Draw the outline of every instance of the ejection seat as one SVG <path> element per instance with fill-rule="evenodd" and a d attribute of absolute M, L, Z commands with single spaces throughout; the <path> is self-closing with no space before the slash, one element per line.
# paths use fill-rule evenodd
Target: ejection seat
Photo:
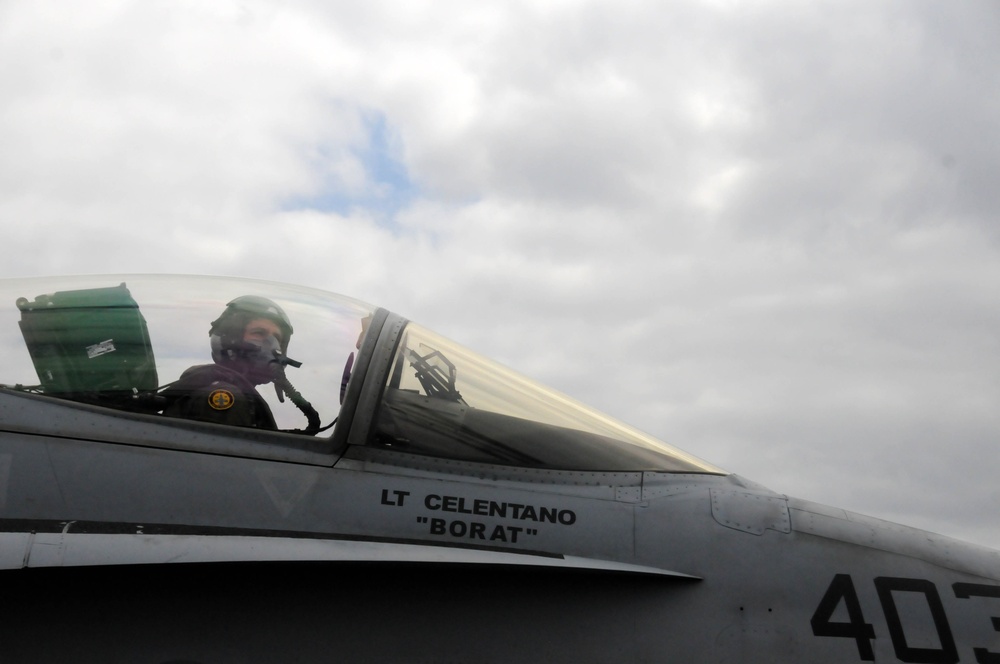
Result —
<path fill-rule="evenodd" d="M 160 407 L 156 394 L 158 383 L 155 361 L 146 322 L 125 283 L 112 287 L 65 291 L 38 296 L 32 302 L 23 297 L 15 302 L 22 315 L 19 325 L 40 382 L 29 391 L 81 402 L 140 412 L 156 412 Z"/>

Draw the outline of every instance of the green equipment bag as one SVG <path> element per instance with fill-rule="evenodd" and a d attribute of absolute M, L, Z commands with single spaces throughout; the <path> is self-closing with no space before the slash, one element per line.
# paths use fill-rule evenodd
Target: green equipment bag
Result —
<path fill-rule="evenodd" d="M 134 410 L 154 410 L 153 397 L 158 386 L 156 367 L 146 322 L 125 284 L 113 287 L 58 292 L 39 296 L 33 302 L 21 297 L 16 303 L 21 312 L 20 328 L 45 394 L 103 405 Z"/>

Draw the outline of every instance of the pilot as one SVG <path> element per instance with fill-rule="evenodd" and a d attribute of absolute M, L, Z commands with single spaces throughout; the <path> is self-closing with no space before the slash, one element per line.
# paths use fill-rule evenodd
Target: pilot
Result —
<path fill-rule="evenodd" d="M 257 390 L 256 386 L 283 380 L 283 364 L 299 365 L 285 356 L 293 328 L 285 312 L 274 301 L 249 294 L 230 301 L 221 315 L 212 324 L 209 332 L 214 363 L 192 367 L 186 370 L 177 381 L 161 393 L 168 403 L 163 411 L 165 415 L 240 426 L 276 429 L 276 424 L 269 406 Z"/>

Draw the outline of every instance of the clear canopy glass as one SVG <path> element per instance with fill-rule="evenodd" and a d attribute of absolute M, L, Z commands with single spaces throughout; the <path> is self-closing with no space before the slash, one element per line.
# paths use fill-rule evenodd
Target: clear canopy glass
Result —
<path fill-rule="evenodd" d="M 0 384 L 43 394 L 126 409 L 155 412 L 157 404 L 141 402 L 144 397 L 177 380 L 188 367 L 213 363 L 209 329 L 231 300 L 248 294 L 270 299 L 284 310 L 294 329 L 288 344 L 287 356 L 302 365 L 285 369 L 289 380 L 303 397 L 314 406 L 325 426 L 339 413 L 341 384 L 346 358 L 356 350 L 364 319 L 374 311 L 369 304 L 323 291 L 253 280 L 212 277 L 154 275 L 127 275 L 4 280 L 0 285 Z M 307 419 L 289 400 L 280 401 L 272 385 L 260 385 L 259 392 L 271 408 L 278 430 L 302 429 Z"/>
<path fill-rule="evenodd" d="M 722 473 L 719 469 L 522 376 L 416 324 L 406 322 L 400 339 L 369 326 L 377 309 L 365 303 L 328 292 L 261 281 L 207 277 L 150 275 L 120 277 L 96 276 L 0 281 L 0 387 L 163 418 L 168 424 L 180 417 L 202 421 L 206 418 L 164 406 L 178 389 L 176 381 L 191 367 L 216 369 L 217 338 L 210 339 L 209 329 L 234 299 L 272 302 L 284 314 L 293 329 L 283 354 L 272 345 L 268 352 L 283 363 L 290 389 L 276 390 L 268 379 L 236 395 L 219 389 L 207 395 L 212 408 L 228 409 L 230 399 L 258 393 L 274 416 L 266 428 L 325 436 L 339 415 L 350 368 L 362 351 L 394 359 L 389 370 L 369 368 L 357 393 L 381 393 L 381 401 L 361 399 L 358 403 L 378 404 L 376 412 L 352 419 L 359 427 L 374 423 L 364 440 L 367 446 L 442 458 L 509 466 L 563 470 L 699 472 Z M 218 424 L 262 427 L 261 422 L 209 421 Z M 312 418 L 300 400 L 314 410 Z"/>
<path fill-rule="evenodd" d="M 407 327 L 388 379 L 374 437 L 374 444 L 415 453 L 487 463 L 539 468 L 609 471 L 655 470 L 673 472 L 722 472 L 721 470 L 514 372 L 412 322 Z"/>

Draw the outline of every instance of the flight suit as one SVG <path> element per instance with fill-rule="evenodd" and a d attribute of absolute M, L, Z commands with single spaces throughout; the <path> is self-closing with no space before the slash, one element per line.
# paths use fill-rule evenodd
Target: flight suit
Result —
<path fill-rule="evenodd" d="M 188 368 L 176 382 L 161 394 L 168 402 L 163 411 L 163 415 L 231 425 L 273 429 L 277 427 L 269 406 L 250 381 L 237 372 L 215 364 L 208 364 Z"/>

